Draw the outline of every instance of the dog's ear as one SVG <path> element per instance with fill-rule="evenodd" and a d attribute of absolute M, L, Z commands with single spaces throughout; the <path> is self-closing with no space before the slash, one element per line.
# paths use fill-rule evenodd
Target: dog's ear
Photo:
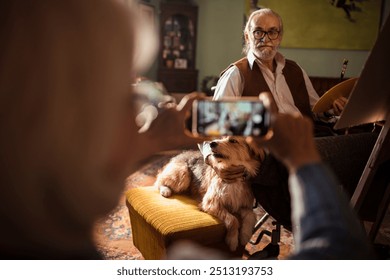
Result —
<path fill-rule="evenodd" d="M 255 144 L 251 144 L 247 143 L 249 151 L 252 157 L 255 158 L 261 162 L 263 161 L 266 155 L 265 150 L 261 148 L 260 148 L 256 145 Z"/>
<path fill-rule="evenodd" d="M 250 162 L 249 167 L 247 166 L 246 170 L 246 174 L 248 178 L 256 176 L 257 172 L 258 172 L 261 165 L 265 158 L 266 154 L 264 149 L 260 148 L 256 145 L 251 144 L 247 143 L 247 146 L 249 154 L 251 158 L 249 161 Z"/>

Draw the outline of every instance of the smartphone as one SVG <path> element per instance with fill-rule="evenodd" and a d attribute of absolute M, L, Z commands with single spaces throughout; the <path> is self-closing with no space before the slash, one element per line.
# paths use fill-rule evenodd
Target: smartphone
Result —
<path fill-rule="evenodd" d="M 270 111 L 267 104 L 257 98 L 245 98 L 240 99 L 230 99 L 214 101 L 210 99 L 195 100 L 193 104 L 192 119 L 192 133 L 196 136 L 224 136 L 228 135 L 247 136 L 264 136 L 268 133 L 270 126 Z"/>

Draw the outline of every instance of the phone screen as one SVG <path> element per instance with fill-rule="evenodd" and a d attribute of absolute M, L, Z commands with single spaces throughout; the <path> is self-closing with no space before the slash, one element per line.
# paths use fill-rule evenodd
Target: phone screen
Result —
<path fill-rule="evenodd" d="M 269 127 L 270 119 L 269 112 L 261 101 L 257 99 L 255 100 L 235 100 L 223 101 L 201 100 L 196 100 L 194 103 L 193 116 L 193 133 L 198 135 L 213 136 L 238 135 L 241 136 L 263 136 L 267 134 Z"/>

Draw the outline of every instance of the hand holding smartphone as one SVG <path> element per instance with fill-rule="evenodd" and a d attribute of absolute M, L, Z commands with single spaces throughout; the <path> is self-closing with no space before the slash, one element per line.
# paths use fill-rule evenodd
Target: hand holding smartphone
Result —
<path fill-rule="evenodd" d="M 196 136 L 212 136 L 216 137 L 229 135 L 246 136 L 264 136 L 269 132 L 271 118 L 270 113 L 269 102 L 265 102 L 255 97 L 251 98 L 227 99 L 216 101 L 208 98 L 208 99 L 195 100 L 193 104 L 192 121 L 192 133 Z"/>

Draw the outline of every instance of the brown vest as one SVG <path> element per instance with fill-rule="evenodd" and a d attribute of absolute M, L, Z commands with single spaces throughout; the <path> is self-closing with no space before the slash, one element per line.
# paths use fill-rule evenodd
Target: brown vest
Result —
<path fill-rule="evenodd" d="M 294 101 L 295 106 L 299 109 L 302 114 L 312 118 L 312 112 L 310 106 L 309 98 L 301 68 L 293 61 L 286 59 L 286 63 L 283 69 L 283 74 L 290 90 Z M 228 68 L 234 65 L 238 67 L 241 77 L 244 82 L 244 87 L 242 96 L 258 96 L 262 91 L 271 92 L 258 65 L 255 62 L 251 71 L 248 60 L 246 57 L 245 57 L 232 64 L 220 74 L 222 75 Z"/>

